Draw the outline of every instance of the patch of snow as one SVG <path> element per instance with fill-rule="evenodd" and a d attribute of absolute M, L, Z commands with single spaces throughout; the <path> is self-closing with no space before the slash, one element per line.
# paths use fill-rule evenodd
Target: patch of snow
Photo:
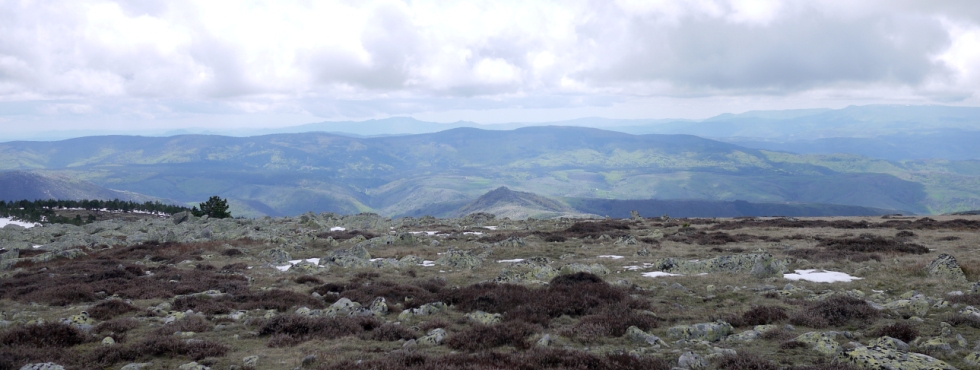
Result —
<path fill-rule="evenodd" d="M 498 227 L 496 226 L 485 226 L 483 227 L 489 230 L 493 231 L 497 230 Z"/>
<path fill-rule="evenodd" d="M 43 247 L 43 245 L 33 245 L 32 248 L 35 249 L 39 249 Z"/>
<path fill-rule="evenodd" d="M 319 265 L 319 262 L 320 258 L 308 258 L 310 259 L 302 260 L 291 260 L 287 262 L 291 264 L 289 265 L 294 265 L 300 263 L 304 261 L 317 265 Z"/>
<path fill-rule="evenodd" d="M 11 218 L 0 218 L 0 228 L 1 228 L 7 225 L 17 225 L 25 228 L 29 228 L 39 226 L 39 224 L 12 220 Z"/>
<path fill-rule="evenodd" d="M 331 227 L 330 230 L 331 232 L 338 231 L 346 231 L 346 228 L 342 227 Z"/>
<path fill-rule="evenodd" d="M 614 255 L 599 255 L 598 258 L 605 258 L 616 259 L 620 259 L 624 258 L 624 256 Z"/>
<path fill-rule="evenodd" d="M 849 282 L 853 280 L 858 280 L 863 279 L 840 272 L 810 269 L 812 270 L 795 270 L 795 273 L 789 274 L 791 273 L 784 274 L 784 278 L 791 280 L 803 280 L 815 282 L 823 282 L 827 283 L 836 282 Z"/>
<path fill-rule="evenodd" d="M 368 260 L 372 262 L 383 260 L 382 259 L 384 258 L 374 258 L 372 259 Z"/>
<path fill-rule="evenodd" d="M 647 277 L 653 278 L 660 277 L 679 276 L 683 276 L 680 274 L 675 274 L 659 271 L 653 271 L 655 272 L 651 272 L 643 273 L 642 276 Z"/>
<path fill-rule="evenodd" d="M 501 263 L 515 263 L 524 261 L 524 259 L 511 259 L 509 260 L 499 260 L 496 262 Z"/>
<path fill-rule="evenodd" d="M 424 233 L 429 236 L 432 236 L 438 233 L 440 231 L 413 231 L 408 233 L 415 235 L 416 235 Z"/>
<path fill-rule="evenodd" d="M 425 267 L 431 267 L 435 266 L 435 265 L 434 261 L 429 260 L 425 260 L 422 262 L 422 266 Z"/>
<path fill-rule="evenodd" d="M 275 266 L 276 268 L 277 269 L 284 272 L 288 270 L 293 265 L 284 265 L 282 266 Z"/>
<path fill-rule="evenodd" d="M 625 269 L 632 271 L 634 271 L 642 269 L 646 269 L 654 267 L 654 264 L 648 263 L 643 263 L 642 265 L 638 265 L 624 266 Z"/>
<path fill-rule="evenodd" d="M 464 232 L 463 235 L 481 235 L 484 233 L 480 232 Z"/>

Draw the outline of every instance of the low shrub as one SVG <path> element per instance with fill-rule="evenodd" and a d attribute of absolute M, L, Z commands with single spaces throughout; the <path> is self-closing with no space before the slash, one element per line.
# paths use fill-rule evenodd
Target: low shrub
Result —
<path fill-rule="evenodd" d="M 488 350 L 496 347 L 509 345 L 521 350 L 525 350 L 530 348 L 530 343 L 526 341 L 526 337 L 533 334 L 537 331 L 534 326 L 524 323 L 519 322 L 517 323 L 510 323 L 490 325 L 477 324 L 467 330 L 454 334 L 447 339 L 446 344 L 449 348 L 471 352 Z"/>
<path fill-rule="evenodd" d="M 605 369 L 612 370 L 667 370 L 672 368 L 672 361 L 650 356 L 634 356 L 622 353 L 600 355 L 582 351 L 551 349 L 532 349 L 527 351 L 511 352 L 506 353 L 489 351 L 472 354 L 461 353 L 438 355 L 432 355 L 416 352 L 402 352 L 371 360 L 341 361 L 322 365 L 319 370 L 346 370 L 375 369 L 398 370 L 421 369 L 470 370 L 497 369 L 530 369 L 563 370 Z"/>
<path fill-rule="evenodd" d="M 416 332 L 404 326 L 392 323 L 386 323 L 370 332 L 370 334 L 364 336 L 368 339 L 379 341 L 393 341 L 415 339 L 418 337 Z"/>
<path fill-rule="evenodd" d="M 738 315 L 730 316 L 725 320 L 735 327 L 740 327 L 772 324 L 788 319 L 787 311 L 784 308 L 776 306 L 753 306 L 752 308 Z"/>
<path fill-rule="evenodd" d="M 304 275 L 298 277 L 294 279 L 294 282 L 298 284 L 305 284 L 309 283 L 316 284 L 323 284 L 322 280 L 316 277 L 308 275 Z"/>
<path fill-rule="evenodd" d="M 45 323 L 43 324 L 29 325 L 11 328 L 0 333 L 0 345 L 8 346 L 19 345 L 17 346 L 51 347 L 65 348 L 84 343 L 87 337 L 84 332 L 73 326 L 60 323 Z"/>
<path fill-rule="evenodd" d="M 139 321 L 132 318 L 118 318 L 98 323 L 93 329 L 94 332 L 100 334 L 119 334 L 124 333 L 139 327 Z"/>
<path fill-rule="evenodd" d="M 919 336 L 918 332 L 915 328 L 904 322 L 898 322 L 880 328 L 872 332 L 872 335 L 878 337 L 887 336 L 901 340 L 905 342 L 909 343 Z"/>
<path fill-rule="evenodd" d="M 740 351 L 735 355 L 727 355 L 720 358 L 717 362 L 717 369 L 724 370 L 781 370 L 780 366 L 760 356 L 751 353 Z"/>
<path fill-rule="evenodd" d="M 834 296 L 821 301 L 813 302 L 806 305 L 803 310 L 793 315 L 790 320 L 794 325 L 800 325 L 815 328 L 822 328 L 830 325 L 841 326 L 850 323 L 859 323 L 865 325 L 871 324 L 880 316 L 880 312 L 863 300 L 846 296 Z"/>
<path fill-rule="evenodd" d="M 90 308 L 87 311 L 90 317 L 101 321 L 108 320 L 120 315 L 140 310 L 139 308 L 121 300 L 115 299 L 111 299 L 106 301 L 101 302 Z"/>
<path fill-rule="evenodd" d="M 207 319 L 199 315 L 188 315 L 178 320 L 164 325 L 155 330 L 155 334 L 163 336 L 172 335 L 177 332 L 193 332 L 197 333 L 208 332 L 214 327 Z"/>
<path fill-rule="evenodd" d="M 290 337 L 298 343 L 314 338 L 327 339 L 332 339 L 359 334 L 365 331 L 377 328 L 381 325 L 372 317 L 339 317 L 335 318 L 313 317 L 288 314 L 274 317 L 270 319 L 258 329 L 259 336 L 275 336 L 276 341 L 285 341 L 280 336 L 284 335 Z"/>

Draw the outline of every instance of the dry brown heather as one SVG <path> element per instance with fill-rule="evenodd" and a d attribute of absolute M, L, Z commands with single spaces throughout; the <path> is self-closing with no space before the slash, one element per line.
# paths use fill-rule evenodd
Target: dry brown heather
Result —
<path fill-rule="evenodd" d="M 809 331 L 849 331 L 850 338 L 838 338 L 846 349 L 849 342 L 867 343 L 883 334 L 906 341 L 940 336 L 940 322 L 947 322 L 970 346 L 927 353 L 961 369 L 971 367 L 963 359 L 980 339 L 980 317 L 959 313 L 967 305 L 980 306 L 980 294 L 971 293 L 971 284 L 980 278 L 980 216 L 924 218 L 722 219 L 550 221 L 509 222 L 498 230 L 479 228 L 453 229 L 448 222 L 433 219 L 431 225 L 391 232 L 437 230 L 441 233 L 413 243 L 369 247 L 372 257 L 395 258 L 413 255 L 434 261 L 450 248 L 491 253 L 476 269 L 454 269 L 448 266 L 349 269 L 334 265 L 314 272 L 278 272 L 259 253 L 278 246 L 250 239 L 183 244 L 169 243 L 87 250 L 87 257 L 38 263 L 22 262 L 0 274 L 0 308 L 8 325 L 0 329 L 0 370 L 17 369 L 26 363 L 51 361 L 76 369 L 119 368 L 128 363 L 151 362 L 150 369 L 175 368 L 192 360 L 218 370 L 242 365 L 245 357 L 258 354 L 257 369 L 309 368 L 332 369 L 671 369 L 683 352 L 711 353 L 713 347 L 737 351 L 709 358 L 709 367 L 724 369 L 848 369 L 794 339 Z M 848 273 L 863 279 L 848 283 L 791 282 L 802 291 L 781 291 L 789 281 L 780 277 L 757 279 L 744 272 L 650 278 L 640 275 L 653 269 L 627 269 L 667 257 L 703 260 L 719 256 L 754 252 L 761 249 L 789 262 L 789 269 L 824 269 Z M 612 272 L 603 276 L 586 273 L 562 275 L 545 283 L 501 284 L 490 282 L 511 265 L 495 261 L 545 256 L 556 269 L 568 263 L 602 264 Z M 719 341 L 708 347 L 674 341 L 666 333 L 671 326 L 720 320 L 730 322 L 736 333 L 769 323 L 779 327 L 750 342 Z M 352 247 L 358 241 L 384 234 L 377 230 L 319 231 L 321 238 L 332 237 L 340 246 L 315 241 L 288 251 L 294 259 L 324 257 L 328 252 Z M 385 297 L 390 312 L 380 317 L 319 317 L 296 314 L 297 308 L 325 309 L 343 297 L 367 306 L 377 297 Z M 912 289 L 929 297 L 948 300 L 949 307 L 932 309 L 922 318 L 873 307 L 895 300 Z M 942 252 L 955 256 L 969 281 L 953 281 L 928 275 L 925 267 Z M 432 315 L 399 321 L 399 312 L 433 302 L 444 302 L 450 309 Z M 658 348 L 630 341 L 625 334 L 632 325 L 664 339 L 670 347 Z M 500 323 L 482 324 L 464 316 L 477 310 L 500 314 Z M 84 330 L 60 322 L 84 311 L 95 321 Z M 429 330 L 443 328 L 448 335 L 440 345 L 428 346 L 420 343 Z M 189 312 L 174 322 L 163 324 L 167 312 Z M 861 291 L 865 297 L 841 294 L 812 299 L 815 294 Z M 210 290 L 221 291 L 222 296 L 186 296 Z M 638 244 L 615 243 L 617 239 L 631 234 Z M 526 246 L 506 245 L 509 238 L 523 238 Z M 546 348 L 537 344 L 545 334 L 553 340 Z M 106 336 L 114 339 L 114 345 L 101 344 Z M 463 231 L 480 231 L 483 235 L 464 235 Z M 599 255 L 620 255 L 622 259 L 603 258 Z M 167 303 L 170 309 L 153 309 Z"/>

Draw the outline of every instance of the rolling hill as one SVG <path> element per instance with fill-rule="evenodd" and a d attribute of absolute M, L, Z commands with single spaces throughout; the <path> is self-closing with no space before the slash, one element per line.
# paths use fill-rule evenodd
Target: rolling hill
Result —
<path fill-rule="evenodd" d="M 868 207 L 918 213 L 945 213 L 980 208 L 980 161 L 887 161 L 852 155 L 804 155 L 755 149 L 688 135 L 637 135 L 580 127 L 530 127 L 507 131 L 460 128 L 429 134 L 364 138 L 322 133 L 280 134 L 240 138 L 211 135 L 187 135 L 167 137 L 100 136 L 52 142 L 0 142 L 0 170 L 42 171 L 89 182 L 105 187 L 171 199 L 190 204 L 216 194 L 230 199 L 234 215 L 295 215 L 309 211 L 346 213 L 375 212 L 386 215 L 442 214 L 460 209 L 484 194 L 502 186 L 551 198 L 745 201 L 755 203 L 816 203 Z"/>

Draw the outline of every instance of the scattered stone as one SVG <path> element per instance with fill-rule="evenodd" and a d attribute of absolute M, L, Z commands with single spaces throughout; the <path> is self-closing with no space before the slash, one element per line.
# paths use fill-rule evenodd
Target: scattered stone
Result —
<path fill-rule="evenodd" d="M 707 361 L 701 356 L 691 351 L 687 351 L 680 356 L 678 360 L 678 367 L 685 369 L 690 369 L 694 370 L 707 368 Z"/>
<path fill-rule="evenodd" d="M 55 363 L 49 362 L 44 363 L 34 363 L 25 365 L 20 368 L 20 370 L 65 370 L 64 366 Z"/>
<path fill-rule="evenodd" d="M 487 325 L 495 324 L 501 322 L 502 315 L 498 313 L 493 314 L 478 310 L 467 314 L 465 316 L 470 319 L 477 322 L 482 324 Z"/>
<path fill-rule="evenodd" d="M 926 355 L 912 352 L 903 351 L 875 346 L 869 347 L 859 347 L 842 352 L 838 358 L 843 362 L 852 364 L 869 369 L 904 370 L 955 370 L 955 368 L 942 361 Z"/>
<path fill-rule="evenodd" d="M 425 345 L 432 346 L 441 344 L 445 338 L 447 334 L 445 330 L 441 328 L 437 328 L 431 330 L 424 336 L 418 339 L 417 342 L 420 345 Z"/>
<path fill-rule="evenodd" d="M 580 272 L 585 272 L 597 275 L 606 275 L 610 274 L 610 270 L 604 266 L 598 263 L 589 265 L 577 263 L 572 263 L 561 267 L 559 271 L 561 275 L 565 275 L 572 274 Z"/>
<path fill-rule="evenodd" d="M 263 251 L 259 253 L 259 256 L 267 259 L 275 263 L 280 263 L 278 264 L 287 263 L 291 259 L 290 254 L 286 251 L 280 248 L 271 248 Z"/>
<path fill-rule="evenodd" d="M 909 351 L 910 347 L 908 344 L 901 340 L 887 336 L 883 336 L 873 340 L 869 343 L 869 347 L 875 347 L 899 351 Z"/>
<path fill-rule="evenodd" d="M 115 345 L 116 342 L 115 341 L 112 337 L 108 336 L 107 336 L 101 341 L 101 345 L 104 346 L 110 346 Z"/>
<path fill-rule="evenodd" d="M 312 367 L 316 365 L 317 359 L 316 355 L 310 355 L 306 356 L 302 359 L 301 364 L 302 367 L 307 368 Z"/>
<path fill-rule="evenodd" d="M 130 363 L 120 368 L 120 370 L 142 370 L 151 366 L 152 366 L 152 362 L 148 362 L 144 363 Z"/>
<path fill-rule="evenodd" d="M 980 366 L 980 352 L 971 352 L 971 353 L 965 356 L 963 360 L 966 363 L 973 366 Z"/>
<path fill-rule="evenodd" d="M 259 357 L 258 355 L 252 355 L 243 358 L 243 363 L 244 367 L 249 368 L 254 368 L 256 367 L 258 363 Z"/>
<path fill-rule="evenodd" d="M 426 316 L 443 311 L 447 306 L 442 302 L 434 302 L 425 304 L 417 308 L 404 310 L 399 314 L 398 319 L 404 321 L 410 320 L 416 317 L 421 316 Z"/>
<path fill-rule="evenodd" d="M 196 362 L 190 362 L 179 366 L 177 369 L 180 370 L 210 370 L 210 367 L 200 364 Z"/>
<path fill-rule="evenodd" d="M 483 262 L 482 259 L 468 251 L 454 249 L 450 248 L 447 252 L 434 261 L 435 264 L 450 267 L 456 269 L 470 269 L 481 266 Z"/>
<path fill-rule="evenodd" d="M 669 328 L 667 334 L 671 339 L 680 340 L 701 340 L 709 342 L 719 341 L 732 333 L 734 329 L 730 324 L 721 320 L 711 323 L 702 323 L 691 325 L 680 325 Z"/>
<path fill-rule="evenodd" d="M 620 246 L 637 245 L 638 243 L 637 239 L 632 235 L 628 234 L 617 239 L 614 243 L 614 245 Z"/>
<path fill-rule="evenodd" d="M 965 282 L 966 278 L 965 275 L 954 257 L 948 254 L 942 253 L 928 265 L 927 270 L 930 276 L 951 280 Z"/>
<path fill-rule="evenodd" d="M 811 349 L 819 353 L 829 356 L 837 355 L 841 349 L 839 343 L 835 340 L 836 336 L 836 333 L 830 332 L 807 332 L 793 339 L 797 342 L 803 343 L 811 346 Z"/>
<path fill-rule="evenodd" d="M 541 348 L 548 347 L 551 345 L 552 341 L 551 335 L 549 334 L 544 334 L 540 339 L 536 341 L 536 346 Z"/>
<path fill-rule="evenodd" d="M 637 343 L 645 344 L 650 345 L 657 347 L 661 346 L 668 347 L 668 345 L 660 338 L 655 335 L 646 332 L 642 330 L 635 326 L 630 326 L 627 330 L 625 337 L 631 341 Z"/>

